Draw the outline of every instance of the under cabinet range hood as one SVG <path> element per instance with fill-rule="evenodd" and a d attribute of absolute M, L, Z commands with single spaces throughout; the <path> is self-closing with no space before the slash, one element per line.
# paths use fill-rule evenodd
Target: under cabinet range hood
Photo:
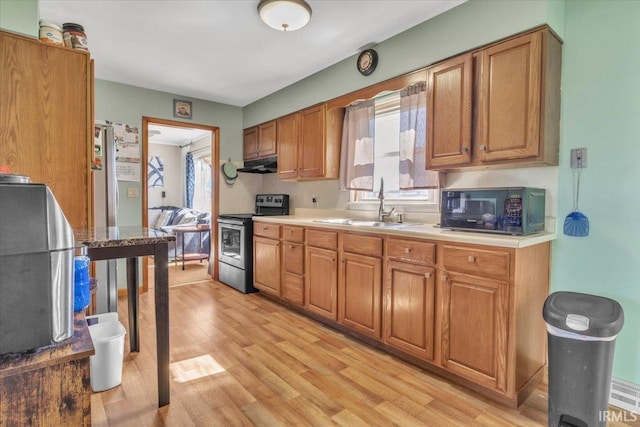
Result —
<path fill-rule="evenodd" d="M 277 173 L 277 156 L 272 156 L 259 159 L 251 160 L 244 162 L 244 167 L 238 169 L 238 172 L 253 173 L 258 173 L 262 174 L 267 173 Z"/>

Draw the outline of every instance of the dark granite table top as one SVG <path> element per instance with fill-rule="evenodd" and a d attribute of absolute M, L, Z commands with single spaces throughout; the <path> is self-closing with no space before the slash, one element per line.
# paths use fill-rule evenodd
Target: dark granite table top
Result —
<path fill-rule="evenodd" d="M 132 246 L 154 244 L 175 241 L 175 235 L 152 229 L 144 228 L 140 226 L 121 226 L 119 227 L 102 227 L 87 229 L 74 229 L 74 235 L 76 244 L 83 244 L 89 248 L 106 247 L 113 247 Z"/>

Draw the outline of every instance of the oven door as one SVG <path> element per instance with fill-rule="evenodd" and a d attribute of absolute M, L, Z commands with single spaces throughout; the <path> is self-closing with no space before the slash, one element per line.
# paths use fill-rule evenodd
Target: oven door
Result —
<path fill-rule="evenodd" d="M 245 252 L 246 250 L 244 240 L 246 231 L 244 225 L 240 224 L 232 224 L 228 222 L 219 222 L 218 227 L 219 234 L 218 247 L 219 261 L 243 269 L 245 268 Z"/>

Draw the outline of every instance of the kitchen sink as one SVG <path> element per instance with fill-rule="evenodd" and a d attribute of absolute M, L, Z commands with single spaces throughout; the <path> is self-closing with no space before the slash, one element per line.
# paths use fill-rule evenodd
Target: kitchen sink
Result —
<path fill-rule="evenodd" d="M 318 219 L 313 221 L 315 222 L 329 224 L 348 225 L 358 227 L 390 228 L 403 228 L 412 226 L 423 225 L 420 223 L 416 223 L 406 222 L 400 223 L 365 220 L 346 219 L 338 218 L 331 218 L 327 219 Z"/>

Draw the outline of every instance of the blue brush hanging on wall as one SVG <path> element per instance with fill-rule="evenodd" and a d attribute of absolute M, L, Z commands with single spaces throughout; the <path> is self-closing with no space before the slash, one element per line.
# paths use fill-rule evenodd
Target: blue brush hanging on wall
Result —
<path fill-rule="evenodd" d="M 581 169 L 586 167 L 586 149 L 577 149 L 580 151 L 577 158 L 577 160 L 574 164 L 573 158 L 574 154 L 572 149 L 572 168 L 574 168 L 572 189 L 573 191 L 573 209 L 571 213 L 566 216 L 564 223 L 564 227 L 563 231 L 565 235 L 577 237 L 585 237 L 589 235 L 589 221 L 587 216 L 580 212 L 578 203 L 579 199 L 580 181 Z M 585 150 L 583 159 L 583 154 L 581 150 Z"/>

